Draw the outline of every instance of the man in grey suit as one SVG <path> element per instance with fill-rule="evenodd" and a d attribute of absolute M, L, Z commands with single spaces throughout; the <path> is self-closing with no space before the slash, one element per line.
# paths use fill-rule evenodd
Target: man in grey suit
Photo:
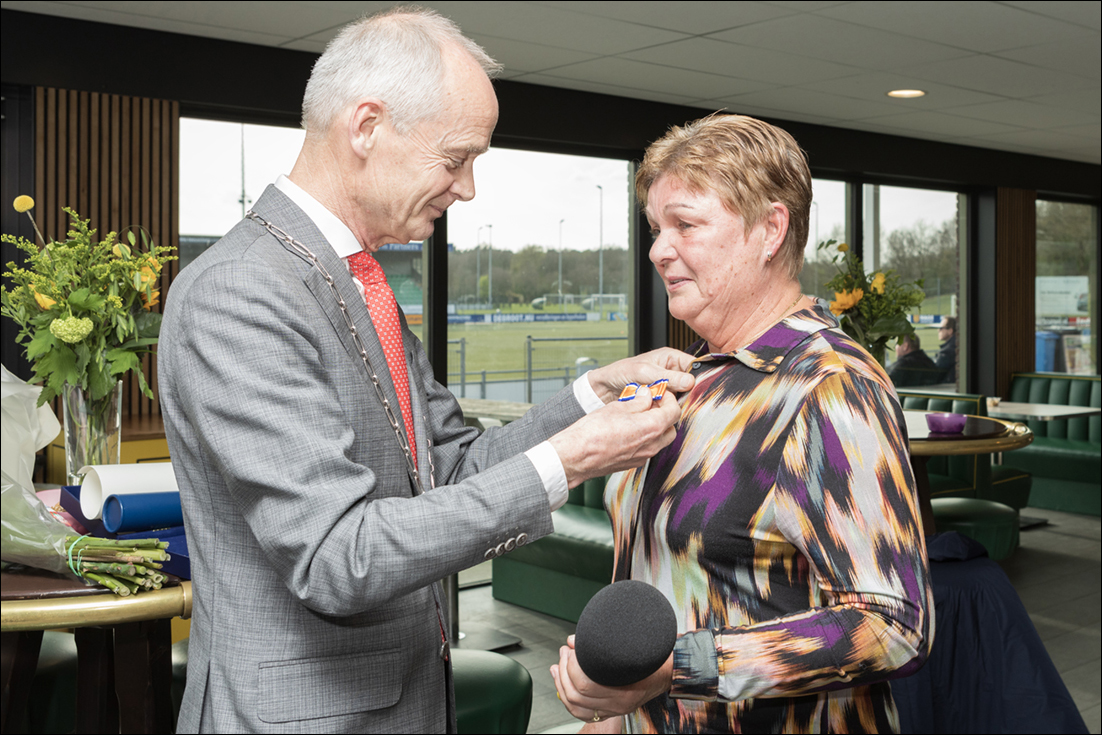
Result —
<path fill-rule="evenodd" d="M 354 278 L 343 258 L 431 235 L 435 221 L 453 201 L 473 198 L 472 161 L 489 146 L 498 107 L 488 75 L 496 65 L 452 24 L 434 13 L 399 11 L 358 22 L 343 30 L 316 64 L 303 101 L 307 140 L 291 174 L 267 189 L 250 215 L 178 276 L 168 297 L 159 350 L 159 381 L 167 434 L 184 507 L 195 587 L 187 687 L 179 723 L 179 731 L 357 732 L 378 731 L 441 732 L 455 728 L 440 579 L 552 532 L 551 513 L 583 479 L 638 465 L 671 440 L 679 413 L 675 399 L 613 401 L 625 383 L 668 378 L 676 391 L 691 388 L 687 355 L 667 349 L 595 370 L 519 421 L 481 435 L 465 426 L 454 397 L 435 381 L 422 347 L 402 322 L 401 339 L 410 393 L 403 406 L 376 330 L 384 323 L 365 306 L 365 285 Z"/>

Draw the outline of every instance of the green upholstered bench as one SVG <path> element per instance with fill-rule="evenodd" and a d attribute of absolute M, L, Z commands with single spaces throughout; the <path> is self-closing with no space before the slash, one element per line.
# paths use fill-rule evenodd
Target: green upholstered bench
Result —
<path fill-rule="evenodd" d="M 573 489 L 566 504 L 553 513 L 554 533 L 492 561 L 492 592 L 493 598 L 575 622 L 592 595 L 611 582 L 613 565 L 613 535 L 610 521 L 603 506 L 604 478 L 594 478 Z"/>
<path fill-rule="evenodd" d="M 1102 516 L 1102 416 L 1095 416 L 1048 421 L 1027 421 L 1036 438 L 1030 446 L 1005 454 L 1004 466 L 1033 474 L 1033 487 L 1030 503 L 1034 507 Z M 1013 375 L 1007 401 L 1097 407 L 1102 406 L 1102 379 L 1098 376 L 1084 376 L 1055 373 L 1021 373 Z"/>

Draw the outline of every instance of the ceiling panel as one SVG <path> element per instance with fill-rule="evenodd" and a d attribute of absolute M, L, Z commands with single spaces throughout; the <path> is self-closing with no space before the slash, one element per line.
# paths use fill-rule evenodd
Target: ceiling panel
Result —
<path fill-rule="evenodd" d="M 848 97 L 888 103 L 902 111 L 919 110 L 933 110 L 969 104 L 998 101 L 1005 98 L 978 91 L 934 83 L 904 74 L 889 72 L 869 72 L 799 86 Z M 889 98 L 886 93 L 895 89 L 905 89 L 920 88 L 927 92 L 927 96 L 910 99 Z"/>
<path fill-rule="evenodd" d="M 559 68 L 547 73 L 555 77 L 594 81 L 632 88 L 642 80 L 646 80 L 644 89 L 677 94 L 694 99 L 722 97 L 761 90 L 773 89 L 772 85 L 764 83 L 646 63 L 620 58 L 607 57 Z"/>
<path fill-rule="evenodd" d="M 1015 124 L 1023 127 L 1037 129 L 1050 129 L 1078 125 L 1084 125 L 1100 122 L 1100 115 L 1015 100 L 1003 100 L 995 102 L 957 107 L 947 110 L 949 114 L 998 122 L 1013 120 Z"/>
<path fill-rule="evenodd" d="M 814 62 L 807 59 L 765 49 L 742 46 L 709 38 L 693 38 L 624 54 L 625 58 L 687 69 L 752 79 L 774 85 L 789 86 L 802 83 L 853 75 L 861 71 L 852 67 L 826 62 Z"/>
<path fill-rule="evenodd" d="M 1095 2 L 1084 2 L 1080 0 L 1030 0 L 1019 2 L 1015 1 L 1005 2 L 1003 4 L 1023 9 L 1036 14 L 1061 20 L 1080 26 L 1097 30 L 1102 30 L 1102 4 Z"/>
<path fill-rule="evenodd" d="M 996 2 L 946 2 L 932 3 L 878 2 L 866 1 L 845 4 L 821 11 L 822 15 L 856 24 L 981 53 L 986 53 L 1063 40 L 1090 37 L 1091 30 Z"/>
<path fill-rule="evenodd" d="M 576 0 L 571 2 L 540 2 L 536 4 L 575 11 L 580 13 L 635 23 L 697 35 L 760 22 L 792 14 L 796 11 L 780 7 L 775 3 L 753 2 L 716 2 L 710 3 L 670 2 L 666 0 L 654 0 L 646 2 L 593 2 L 589 0 Z"/>
<path fill-rule="evenodd" d="M 1019 151 L 1048 151 L 1047 155 L 1098 163 L 1102 149 L 1097 123 L 1102 112 L 1102 3 L 1057 1 L 939 3 L 824 0 L 760 0 L 740 3 L 668 2 L 597 3 L 576 1 L 494 2 L 430 0 L 424 3 L 454 20 L 506 66 L 505 77 L 541 84 L 714 109 L 722 107 L 764 116 Z M 320 53 L 342 24 L 393 3 L 376 1 L 154 2 L 0 0 L 4 8 Z M 885 98 L 886 90 L 904 86 L 926 89 L 927 97 L 906 102 Z"/>
<path fill-rule="evenodd" d="M 1060 41 L 1000 52 L 996 56 L 1052 70 L 1074 70 L 1077 74 L 1097 80 L 1102 79 L 1102 47 L 1097 38 L 1083 38 L 1076 41 Z"/>
<path fill-rule="evenodd" d="M 1022 129 L 1018 126 L 1004 122 L 999 122 L 966 118 L 933 111 L 891 115 L 868 119 L 864 122 L 876 125 L 882 129 L 891 129 L 897 134 L 913 134 L 921 132 L 952 137 L 979 136 L 1002 132 L 1015 132 Z"/>
<path fill-rule="evenodd" d="M 911 65 L 952 59 L 967 55 L 964 50 L 903 35 L 865 27 L 816 15 L 802 14 L 713 34 L 709 37 L 757 48 L 768 48 L 778 52 L 877 70 L 904 68 Z"/>
<path fill-rule="evenodd" d="M 1074 92 L 1098 87 L 1098 81 L 1069 72 L 1053 74 L 1042 69 L 1017 62 L 985 55 L 975 55 L 947 62 L 938 62 L 916 66 L 910 69 L 911 74 L 917 77 L 1012 98 L 1020 98 L 1058 92 Z"/>

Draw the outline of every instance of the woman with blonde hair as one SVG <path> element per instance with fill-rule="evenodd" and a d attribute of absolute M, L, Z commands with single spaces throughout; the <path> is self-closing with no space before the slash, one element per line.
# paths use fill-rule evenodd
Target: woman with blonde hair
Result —
<path fill-rule="evenodd" d="M 807 238 L 812 181 L 804 154 L 787 132 L 749 117 L 715 115 L 672 130 L 649 148 L 635 181 L 655 238 L 649 256 L 664 281 L 672 313 L 704 338 L 693 346 L 695 387 L 681 398 L 682 416 L 676 440 L 640 469 L 613 476 L 604 493 L 617 544 L 614 578 L 642 580 L 658 588 L 675 608 L 679 638 L 665 666 L 643 681 L 628 687 L 601 687 L 584 676 L 568 643 L 552 672 L 567 708 L 593 730 L 647 732 L 879 732 L 899 729 L 887 679 L 912 673 L 923 664 L 932 636 L 932 598 L 903 416 L 891 382 L 875 359 L 843 333 L 825 303 L 802 294 L 798 279 Z"/>

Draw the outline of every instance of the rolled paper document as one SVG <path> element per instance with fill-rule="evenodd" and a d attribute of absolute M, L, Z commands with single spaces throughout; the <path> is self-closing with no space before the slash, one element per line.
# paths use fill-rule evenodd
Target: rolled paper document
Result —
<path fill-rule="evenodd" d="M 101 519 L 104 502 L 109 495 L 128 495 L 140 493 L 169 492 L 179 493 L 171 463 L 156 463 L 85 466 L 78 471 L 84 475 L 80 496 L 81 511 L 87 519 Z"/>
<path fill-rule="evenodd" d="M 102 511 L 104 526 L 110 533 L 122 533 L 179 526 L 184 524 L 179 492 L 155 492 L 153 493 L 138 493 L 127 495 L 110 495 L 104 503 Z"/>

